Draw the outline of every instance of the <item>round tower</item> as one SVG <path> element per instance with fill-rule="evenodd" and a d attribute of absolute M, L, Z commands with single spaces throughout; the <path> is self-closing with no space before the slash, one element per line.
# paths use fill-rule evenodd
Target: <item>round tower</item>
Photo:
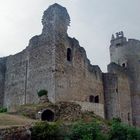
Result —
<path fill-rule="evenodd" d="M 116 36 L 112 35 L 111 43 L 110 48 L 110 54 L 111 62 L 115 63 L 123 67 L 124 67 L 124 69 L 128 74 L 130 80 L 131 98 L 132 106 L 132 110 L 133 116 L 132 114 L 133 120 L 134 125 L 140 126 L 140 41 L 138 40 L 133 39 L 129 39 L 127 40 L 122 31 L 117 33 L 116 32 Z"/>

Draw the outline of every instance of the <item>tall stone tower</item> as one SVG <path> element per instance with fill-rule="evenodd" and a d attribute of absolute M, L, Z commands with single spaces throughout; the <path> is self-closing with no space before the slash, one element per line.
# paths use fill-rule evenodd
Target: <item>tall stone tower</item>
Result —
<path fill-rule="evenodd" d="M 129 39 L 127 40 L 122 31 L 117 33 L 116 32 L 116 36 L 112 35 L 111 43 L 110 48 L 110 52 L 111 62 L 115 63 L 119 65 L 124 68 L 124 72 L 126 72 L 127 73 L 129 77 L 129 81 L 131 93 L 132 114 L 133 122 L 134 125 L 140 126 L 140 41 L 133 39 Z"/>

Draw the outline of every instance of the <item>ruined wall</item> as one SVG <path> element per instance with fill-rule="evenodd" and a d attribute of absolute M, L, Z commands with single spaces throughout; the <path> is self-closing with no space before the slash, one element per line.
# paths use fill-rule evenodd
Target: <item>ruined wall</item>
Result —
<path fill-rule="evenodd" d="M 39 39 L 38 42 L 39 46 L 35 46 L 37 45 L 33 43 L 33 39 L 31 41 L 27 49 L 26 49 L 20 53 L 12 56 L 7 57 L 6 69 L 7 67 L 5 82 L 5 91 L 4 106 L 8 107 L 8 109 L 12 110 L 18 105 L 20 105 L 28 103 L 37 103 L 38 101 L 38 97 L 37 92 L 40 90 L 44 89 L 48 91 L 48 96 L 50 100 L 50 101 L 54 102 L 54 81 L 53 77 L 54 69 L 54 65 L 53 61 L 54 59 L 53 50 L 53 46 L 49 45 L 50 44 L 44 45 L 39 44 Z"/>
<path fill-rule="evenodd" d="M 56 88 L 55 86 L 56 94 L 56 99 L 57 101 L 61 100 L 68 101 L 70 100 L 75 101 L 85 101 L 89 102 L 89 99 L 90 95 L 97 96 L 98 94 L 99 98 L 99 102 L 103 104 L 104 103 L 103 94 L 102 75 L 102 73 L 99 67 L 97 66 L 92 66 L 87 58 L 85 51 L 82 47 L 80 47 L 78 42 L 76 39 L 72 39 L 67 37 L 65 41 L 62 44 L 58 44 L 56 47 L 56 70 L 57 70 L 55 75 L 56 83 Z M 67 60 L 67 53 L 68 47 L 71 51 L 71 61 Z"/>
<path fill-rule="evenodd" d="M 45 14 L 43 21 L 44 26 L 43 28 L 43 32 L 48 32 L 48 18 L 50 21 L 50 16 L 51 18 L 51 26 L 53 22 L 53 34 L 55 46 L 55 59 L 54 57 L 55 63 L 55 67 L 54 71 L 55 77 L 55 101 L 71 101 L 69 100 L 89 101 L 89 97 L 90 95 L 99 96 L 100 103 L 104 104 L 103 95 L 102 74 L 101 69 L 97 66 L 92 66 L 87 58 L 85 50 L 81 47 L 76 39 L 68 37 L 67 32 L 67 27 L 69 26 L 70 20 L 69 14 L 68 14 L 66 9 L 56 4 L 54 4 L 54 5 L 50 7 L 50 10 L 46 10 Z M 70 54 L 68 54 L 68 49 L 70 50 Z M 55 16 L 53 15 L 56 14 Z"/>
<path fill-rule="evenodd" d="M 24 99 L 25 91 L 25 76 L 26 66 L 25 59 L 26 55 L 25 52 L 22 52 L 16 55 L 7 57 L 6 66 L 5 81 L 5 85 L 4 106 L 9 107 L 7 108 L 15 106 L 17 104 L 24 104 L 25 97 Z"/>
<path fill-rule="evenodd" d="M 109 120 L 112 117 L 120 117 L 122 121 L 128 123 L 128 124 L 132 124 L 132 115 L 131 98 L 130 87 L 129 78 L 126 71 L 125 72 L 125 68 L 123 68 L 120 66 L 114 63 L 112 63 L 108 66 L 108 70 L 110 74 L 105 74 L 104 77 L 104 83 L 105 99 L 106 109 L 109 115 Z M 116 107 L 116 111 L 115 109 Z M 113 109 L 113 113 L 112 111 Z M 111 103 L 108 103 L 109 102 Z"/>
<path fill-rule="evenodd" d="M 7 62 L 6 67 L 7 67 L 5 83 L 5 89 L 4 106 L 6 106 L 9 110 L 13 109 L 18 105 L 29 103 L 37 103 L 38 101 L 38 97 L 37 92 L 42 89 L 44 89 L 48 91 L 48 97 L 50 101 L 55 102 L 55 85 L 54 74 L 56 70 L 55 69 L 55 44 L 58 39 L 57 40 L 58 33 L 63 30 L 58 31 L 59 27 L 57 28 L 59 20 L 59 14 L 62 14 L 61 9 L 61 7 L 64 11 L 66 9 L 56 4 L 55 4 L 51 6 L 44 12 L 44 13 L 42 21 L 43 27 L 42 33 L 38 36 L 34 36 L 30 41 L 28 47 L 23 51 L 15 55 L 14 55 L 7 57 Z M 64 28 L 64 34 L 66 34 L 66 32 L 67 28 L 66 28 Z M 66 23 L 66 27 L 67 27 L 68 23 Z"/>
<path fill-rule="evenodd" d="M 70 22 L 70 18 L 65 7 L 55 4 L 49 7 L 44 13 L 42 21 L 43 29 L 41 35 L 35 36 L 31 39 L 27 48 L 21 52 L 15 55 L 8 56 L 7 58 L 5 80 L 5 89 L 4 104 L 9 110 L 13 110 L 16 106 L 28 103 L 37 103 L 38 99 L 37 92 L 42 89 L 48 90 L 48 97 L 51 102 L 66 101 L 80 101 L 89 103 L 91 95 L 98 98 L 96 102 L 104 105 L 103 85 L 102 80 L 102 73 L 99 67 L 91 65 L 87 58 L 85 50 L 81 47 L 76 39 L 68 37 L 67 33 L 67 29 Z M 70 54 L 68 54 L 68 49 L 70 50 Z M 92 102 L 94 105 L 94 98 Z M 104 114 L 103 110 L 101 114 Z"/>

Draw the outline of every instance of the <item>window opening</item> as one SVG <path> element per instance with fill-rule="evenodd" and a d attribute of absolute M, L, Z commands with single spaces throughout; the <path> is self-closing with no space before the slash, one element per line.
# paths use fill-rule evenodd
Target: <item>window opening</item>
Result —
<path fill-rule="evenodd" d="M 99 103 L 99 96 L 96 96 L 95 99 L 95 103 Z"/>
<path fill-rule="evenodd" d="M 128 121 L 130 121 L 130 113 L 128 113 Z"/>
<path fill-rule="evenodd" d="M 72 52 L 70 48 L 68 48 L 67 51 L 67 59 L 68 61 L 72 61 Z"/>
<path fill-rule="evenodd" d="M 95 96 L 91 95 L 89 97 L 89 102 L 94 103 L 94 97 Z"/>

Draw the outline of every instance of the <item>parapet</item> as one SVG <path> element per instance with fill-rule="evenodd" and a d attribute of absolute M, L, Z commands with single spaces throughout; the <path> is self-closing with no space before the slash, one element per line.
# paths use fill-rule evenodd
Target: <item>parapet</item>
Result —
<path fill-rule="evenodd" d="M 123 36 L 125 35 L 124 34 L 123 31 L 119 31 L 121 32 L 117 32 L 116 35 L 112 34 L 112 37 L 110 43 L 111 41 L 111 43 L 110 47 L 114 46 L 118 47 L 121 46 L 127 42 L 127 38 Z"/>

